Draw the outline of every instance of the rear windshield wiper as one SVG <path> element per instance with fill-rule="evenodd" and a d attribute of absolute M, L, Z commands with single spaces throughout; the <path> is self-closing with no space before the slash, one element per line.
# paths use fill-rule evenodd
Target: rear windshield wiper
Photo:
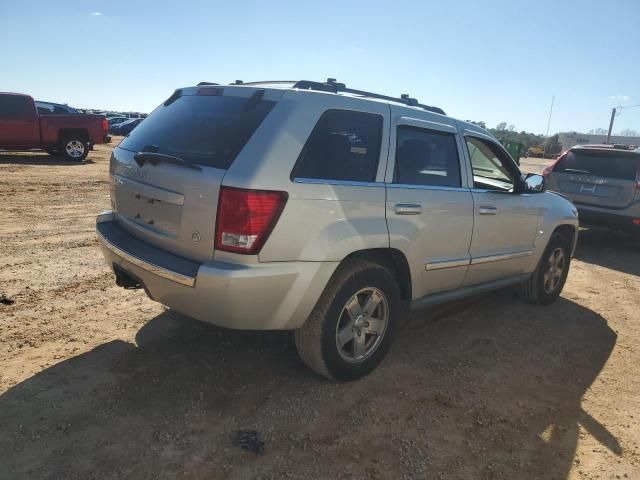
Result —
<path fill-rule="evenodd" d="M 164 162 L 178 165 L 197 170 L 202 170 L 200 166 L 194 164 L 187 160 L 175 156 L 163 154 L 155 152 L 142 151 L 134 154 L 134 159 L 139 166 L 143 166 L 147 161 L 154 166 L 161 162 Z"/>
<path fill-rule="evenodd" d="M 578 169 L 566 168 L 561 171 L 565 172 L 574 173 L 589 175 L 593 175 L 592 174 L 590 171 Z"/>

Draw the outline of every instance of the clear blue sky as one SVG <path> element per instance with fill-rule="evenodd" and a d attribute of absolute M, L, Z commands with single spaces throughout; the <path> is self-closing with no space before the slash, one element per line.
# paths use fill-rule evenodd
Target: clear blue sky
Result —
<path fill-rule="evenodd" d="M 0 0 L 0 91 L 26 92 L 40 99 L 61 102 L 80 107 L 150 111 L 178 87 L 203 81 L 230 82 L 236 79 L 324 79 L 332 76 L 351 86 L 392 95 L 408 93 L 425 103 L 441 106 L 449 114 L 462 119 L 484 120 L 490 127 L 504 121 L 521 130 L 545 133 L 551 96 L 556 96 L 550 132 L 607 127 L 612 106 L 640 104 L 640 0 L 572 0 L 498 1 L 488 0 L 361 2 L 252 1 L 48 0 Z M 614 131 L 629 128 L 640 131 L 640 108 L 624 111 L 616 120 Z"/>

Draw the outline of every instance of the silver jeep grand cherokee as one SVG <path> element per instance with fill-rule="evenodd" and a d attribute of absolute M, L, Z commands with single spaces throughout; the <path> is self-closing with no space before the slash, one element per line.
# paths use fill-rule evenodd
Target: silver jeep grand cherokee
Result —
<path fill-rule="evenodd" d="M 564 285 L 577 238 L 578 214 L 571 201 L 544 190 L 543 176 L 523 176 L 510 156 L 492 136 L 477 126 L 447 117 L 441 109 L 422 105 L 410 97 L 393 98 L 348 88 L 332 79 L 325 82 L 262 82 L 221 85 L 205 83 L 177 90 L 115 148 L 110 165 L 111 211 L 98 215 L 97 232 L 107 263 L 113 268 L 119 286 L 144 289 L 151 299 L 204 322 L 236 329 L 294 329 L 296 345 L 304 363 L 320 374 L 335 380 L 354 380 L 371 372 L 387 353 L 402 312 L 515 284 L 526 301 L 548 305 L 558 297 Z"/>

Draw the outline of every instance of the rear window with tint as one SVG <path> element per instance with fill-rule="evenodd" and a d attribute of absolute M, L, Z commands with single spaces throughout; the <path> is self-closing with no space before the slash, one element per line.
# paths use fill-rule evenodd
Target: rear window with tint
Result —
<path fill-rule="evenodd" d="M 361 182 L 371 182 L 375 181 L 381 145 L 382 119 L 381 115 L 345 110 L 328 110 L 320 118 L 303 149 L 292 173 L 292 178 L 299 178 Z"/>
<path fill-rule="evenodd" d="M 32 111 L 32 104 L 29 98 L 21 95 L 0 95 L 0 118 L 5 118 L 9 119 L 28 116 Z"/>
<path fill-rule="evenodd" d="M 569 151 L 565 157 L 563 157 L 553 171 L 564 173 L 575 174 L 589 174 L 602 177 L 632 181 L 636 179 L 640 156 L 632 153 L 593 151 L 578 150 L 576 151 Z"/>
<path fill-rule="evenodd" d="M 228 168 L 273 107 L 276 102 L 261 100 L 257 102 L 242 97 L 222 96 L 191 95 L 180 97 L 168 105 L 162 105 L 155 110 L 127 136 L 119 146 L 124 149 L 136 152 L 147 150 L 178 157 L 196 164 L 224 169 Z"/>

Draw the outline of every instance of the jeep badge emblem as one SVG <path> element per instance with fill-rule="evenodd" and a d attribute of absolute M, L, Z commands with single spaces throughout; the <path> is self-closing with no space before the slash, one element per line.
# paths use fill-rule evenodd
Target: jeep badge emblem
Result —
<path fill-rule="evenodd" d="M 194 231 L 192 234 L 191 239 L 192 237 L 193 242 L 199 242 L 201 239 L 200 233 L 198 231 Z"/>

